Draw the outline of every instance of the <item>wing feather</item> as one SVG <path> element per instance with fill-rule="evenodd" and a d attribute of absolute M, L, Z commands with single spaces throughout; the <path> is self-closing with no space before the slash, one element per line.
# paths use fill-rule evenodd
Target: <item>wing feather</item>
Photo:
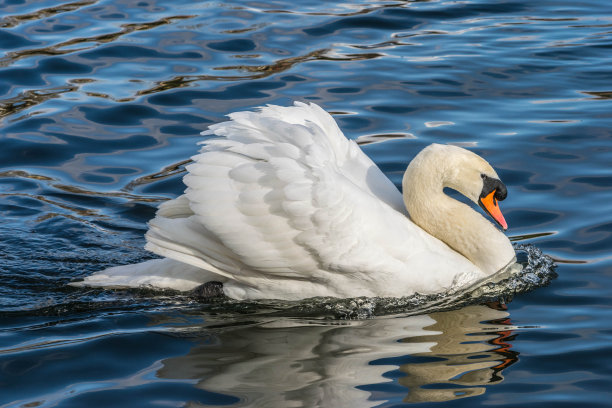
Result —
<path fill-rule="evenodd" d="M 161 206 L 147 233 L 148 249 L 161 255 L 218 273 L 255 290 L 262 291 L 262 285 L 282 285 L 282 279 L 302 279 L 311 283 L 302 286 L 304 298 L 311 287 L 314 296 L 319 295 L 317 285 L 332 287 L 334 294 L 343 294 L 341 285 L 361 284 L 370 280 L 369 273 L 379 268 L 389 272 L 387 276 L 396 276 L 406 269 L 406 251 L 401 248 L 419 239 L 420 230 L 406 219 L 401 195 L 395 187 L 353 141 L 346 139 L 331 116 L 315 104 L 296 103 L 293 107 L 266 106 L 258 112 L 240 112 L 229 115 L 229 121 L 213 125 L 204 134 L 215 137 L 206 140 L 199 154 L 194 157 L 183 180 L 187 188 L 184 195 Z M 376 276 L 381 285 L 395 286 L 397 282 L 385 282 L 383 273 Z M 345 292 L 353 296 L 354 288 L 347 287 Z"/>

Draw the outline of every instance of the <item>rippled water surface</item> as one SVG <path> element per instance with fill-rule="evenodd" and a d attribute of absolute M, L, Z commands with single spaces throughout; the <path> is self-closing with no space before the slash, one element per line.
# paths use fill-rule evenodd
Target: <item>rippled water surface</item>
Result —
<path fill-rule="evenodd" d="M 612 366 L 612 6 L 608 1 L 373 1 L 369 2 L 269 1 L 211 2 L 139 0 L 87 0 L 71 2 L 0 0 L 0 407 L 184 407 L 217 406 L 290 407 L 395 407 L 411 405 L 526 407 L 609 407 Z M 182 193 L 184 166 L 197 149 L 198 133 L 230 112 L 270 103 L 287 105 L 294 100 L 313 101 L 332 112 L 347 136 L 356 140 L 398 186 L 408 160 L 431 142 L 465 145 L 489 160 L 509 187 L 509 197 L 503 204 L 510 235 L 518 244 L 533 244 L 556 261 L 558 278 L 548 275 L 527 290 L 509 288 L 501 296 L 419 311 L 407 305 L 367 299 L 300 304 L 207 302 L 179 293 L 78 289 L 65 284 L 108 266 L 136 262 L 153 257 L 143 250 L 145 226 L 159 203 Z"/>

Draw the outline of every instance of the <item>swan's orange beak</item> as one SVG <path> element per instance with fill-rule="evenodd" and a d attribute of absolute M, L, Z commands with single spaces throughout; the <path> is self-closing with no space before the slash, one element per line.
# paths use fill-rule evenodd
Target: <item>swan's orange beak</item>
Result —
<path fill-rule="evenodd" d="M 503 216 L 499 206 L 498 201 L 495 196 L 497 190 L 494 190 L 486 196 L 479 199 L 479 204 L 483 210 L 487 213 L 502 227 L 504 231 L 508 228 L 507 224 Z"/>

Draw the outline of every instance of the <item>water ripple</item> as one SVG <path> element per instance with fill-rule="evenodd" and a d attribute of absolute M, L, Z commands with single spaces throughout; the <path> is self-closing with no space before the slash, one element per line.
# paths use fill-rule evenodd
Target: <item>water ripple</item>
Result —
<path fill-rule="evenodd" d="M 609 322 L 612 216 L 609 210 L 611 177 L 610 7 L 606 2 L 448 1 L 386 1 L 343 3 L 270 0 L 235 3 L 83 0 L 62 3 L 12 1 L 0 3 L 0 114 L 2 145 L 0 152 L 0 280 L 0 349 L 9 350 L 0 360 L 1 406 L 95 406 L 150 405 L 166 400 L 168 405 L 238 405 L 283 406 L 289 401 L 308 406 L 401 406 L 408 403 L 452 401 L 452 407 L 569 405 L 608 406 Z M 559 276 L 546 287 L 553 274 L 525 274 L 465 300 L 469 305 L 454 310 L 442 299 L 352 299 L 342 302 L 330 298 L 304 305 L 204 301 L 191 294 L 73 289 L 66 283 L 106 267 L 149 259 L 142 236 L 159 203 L 182 193 L 184 169 L 208 125 L 222 120 L 227 113 L 269 103 L 286 105 L 294 100 L 315 101 L 334 114 L 342 130 L 364 150 L 399 187 L 407 161 L 430 142 L 464 145 L 493 163 L 510 191 L 503 207 L 514 243 L 533 243 L 556 262 Z M 47 345 L 17 352 L 19 345 Z M 368 316 L 372 319 L 336 320 Z"/>

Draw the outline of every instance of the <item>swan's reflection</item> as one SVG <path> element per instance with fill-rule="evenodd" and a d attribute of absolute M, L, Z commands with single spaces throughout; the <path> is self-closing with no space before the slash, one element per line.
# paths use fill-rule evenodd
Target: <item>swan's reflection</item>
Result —
<path fill-rule="evenodd" d="M 410 402 L 443 401 L 483 394 L 488 386 L 502 380 L 501 371 L 517 360 L 518 353 L 511 351 L 508 312 L 485 306 L 470 306 L 459 310 L 400 318 L 382 318 L 353 322 L 319 325 L 286 319 L 231 327 L 216 331 L 191 350 L 188 355 L 164 360 L 158 375 L 163 378 L 197 380 L 198 388 L 239 397 L 245 406 L 267 407 L 314 406 L 373 406 L 389 400 Z M 390 381 L 396 381 L 394 387 L 386 387 Z"/>
<path fill-rule="evenodd" d="M 397 381 L 408 388 L 408 395 L 404 398 L 404 402 L 444 401 L 483 394 L 486 390 L 485 386 L 503 381 L 502 370 L 516 361 L 518 353 L 511 350 L 510 340 L 512 333 L 508 328 L 510 324 L 507 312 L 497 310 L 484 306 L 472 306 L 457 311 L 437 313 L 429 315 L 436 322 L 425 329 L 437 333 L 424 336 L 407 338 L 403 342 L 430 342 L 435 343 L 428 352 L 412 354 L 416 357 L 434 357 L 421 362 L 401 365 L 400 370 L 406 374 Z"/>

